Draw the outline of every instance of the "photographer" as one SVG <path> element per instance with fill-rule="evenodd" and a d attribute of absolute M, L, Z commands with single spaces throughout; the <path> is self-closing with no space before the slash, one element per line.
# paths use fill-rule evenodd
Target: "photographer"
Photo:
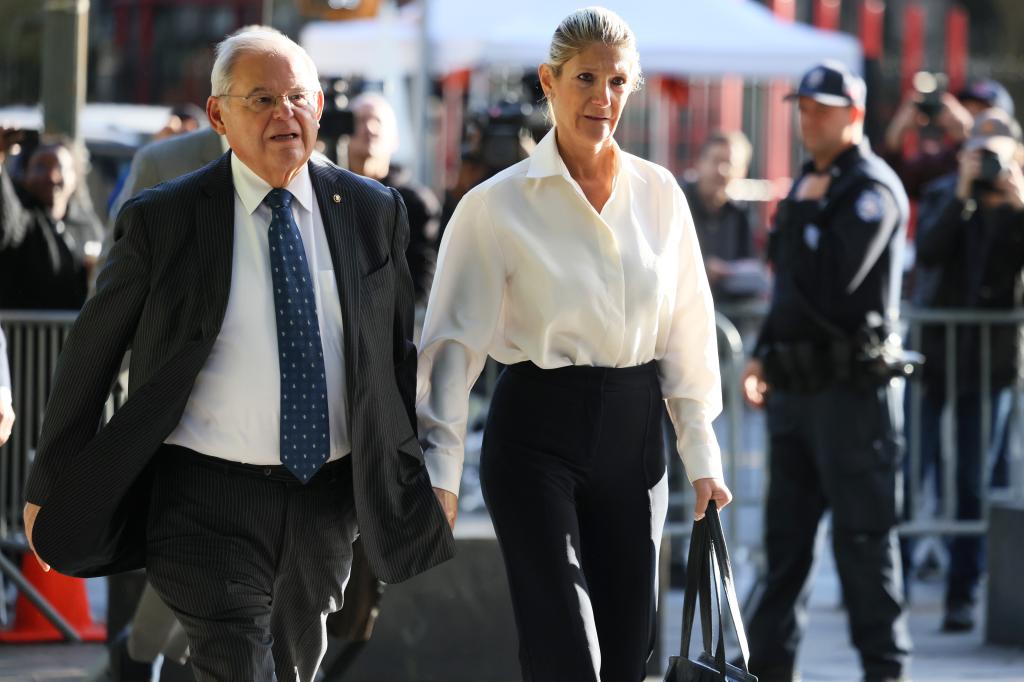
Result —
<path fill-rule="evenodd" d="M 1024 267 L 1024 181 L 1020 125 L 1002 110 L 993 109 L 979 116 L 959 158 L 959 171 L 930 185 L 922 200 L 916 241 L 921 283 L 915 297 L 917 304 L 927 307 L 1008 310 L 1020 304 L 1017 283 Z M 946 331 L 943 326 L 924 326 L 921 349 L 930 360 L 925 366 L 922 407 L 921 449 L 923 462 L 938 461 L 940 421 L 943 408 L 950 399 L 956 399 L 957 466 L 956 519 L 981 519 L 981 493 L 985 482 L 980 473 L 981 458 L 992 454 L 980 452 L 981 428 L 980 327 L 959 325 L 955 337 L 957 361 L 956 396 L 947 396 L 945 382 Z M 983 541 L 980 537 L 958 536 L 952 541 L 943 631 L 960 631 L 973 629 L 975 593 L 983 567 Z M 991 329 L 990 399 L 996 404 L 1001 391 L 1010 386 L 1017 375 L 1018 330 L 1011 325 L 994 325 Z M 998 433 L 1000 424 L 994 423 L 992 433 Z M 999 410 L 993 410 L 994 421 L 998 421 Z"/>
<path fill-rule="evenodd" d="M 469 117 L 465 131 L 465 140 L 462 146 L 458 174 L 453 184 L 446 189 L 441 214 L 441 237 L 461 198 L 472 188 L 502 170 L 528 157 L 538 140 L 547 131 L 548 125 L 541 114 L 532 105 L 509 101 L 504 101 Z"/>
<path fill-rule="evenodd" d="M 78 197 L 79 175 L 71 141 L 60 140 L 33 145 L 37 138 L 25 131 L 0 126 L 0 309 L 53 309 L 78 310 L 85 301 L 103 233 L 102 226 L 86 196 Z M 17 185 L 3 163 L 15 144 L 21 145 L 22 152 L 14 161 Z"/>
<path fill-rule="evenodd" d="M 974 116 L 995 105 L 995 100 L 988 102 L 970 96 L 970 87 L 961 93 L 961 99 L 946 91 L 946 75 L 919 71 L 913 78 L 913 89 L 907 93 L 888 127 L 885 137 L 885 158 L 898 173 L 911 199 L 918 199 L 924 187 L 932 180 L 957 170 L 957 153 L 970 132 Z M 907 135 L 916 131 L 919 141 L 918 152 L 905 158 L 903 154 L 904 141 Z M 1003 87 L 992 81 L 978 83 L 977 87 L 985 86 L 993 92 Z"/>

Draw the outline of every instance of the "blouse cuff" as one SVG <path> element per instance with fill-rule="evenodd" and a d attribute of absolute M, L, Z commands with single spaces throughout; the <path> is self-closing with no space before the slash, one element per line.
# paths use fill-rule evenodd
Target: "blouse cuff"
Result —
<path fill-rule="evenodd" d="M 669 398 L 666 403 L 675 428 L 677 451 L 683 462 L 689 482 L 704 478 L 724 479 L 721 452 L 714 432 L 703 405 L 698 401 L 680 398 Z"/>
<path fill-rule="evenodd" d="M 6 386 L 0 386 L 0 402 L 10 404 L 13 402 L 12 391 L 10 387 Z"/>
<path fill-rule="evenodd" d="M 463 458 L 457 453 L 446 452 L 431 448 L 424 453 L 425 463 L 432 487 L 443 489 L 457 496 L 459 491 L 463 467 Z"/>

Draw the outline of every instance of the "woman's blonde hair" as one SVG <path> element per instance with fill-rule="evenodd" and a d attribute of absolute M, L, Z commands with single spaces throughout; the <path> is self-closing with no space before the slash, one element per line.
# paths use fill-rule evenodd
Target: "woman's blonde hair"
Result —
<path fill-rule="evenodd" d="M 601 44 L 623 48 L 632 53 L 631 68 L 635 90 L 643 83 L 634 33 L 627 23 L 617 14 L 603 7 L 592 6 L 577 10 L 565 17 L 555 31 L 549 49 L 548 66 L 556 77 L 560 76 L 562 68 L 568 61 L 591 45 Z"/>

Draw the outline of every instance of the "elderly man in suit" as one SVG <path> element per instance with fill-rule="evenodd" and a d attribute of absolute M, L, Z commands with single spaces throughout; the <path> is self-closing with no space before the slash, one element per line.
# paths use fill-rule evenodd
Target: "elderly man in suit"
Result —
<path fill-rule="evenodd" d="M 6 348 L 6 340 L 3 330 L 0 328 L 0 446 L 4 445 L 10 437 L 15 419 L 15 413 L 13 409 L 12 387 Z"/>
<path fill-rule="evenodd" d="M 149 578 L 185 627 L 198 680 L 312 680 L 325 648 L 324 615 L 339 609 L 357 532 L 375 574 L 389 582 L 401 581 L 453 556 L 453 497 L 431 488 L 413 425 L 415 383 L 412 284 L 404 254 L 409 229 L 398 193 L 323 162 L 309 162 L 324 101 L 314 65 L 302 48 L 280 34 L 255 30 L 231 36 L 218 46 L 207 110 L 212 126 L 227 137 L 231 150 L 216 162 L 128 201 L 118 217 L 124 236 L 115 243 L 96 290 L 66 340 L 27 491 L 26 528 L 39 559 L 70 575 L 101 575 L 146 565 Z M 96 432 L 103 401 L 127 347 L 131 346 L 130 397 L 110 422 Z"/>

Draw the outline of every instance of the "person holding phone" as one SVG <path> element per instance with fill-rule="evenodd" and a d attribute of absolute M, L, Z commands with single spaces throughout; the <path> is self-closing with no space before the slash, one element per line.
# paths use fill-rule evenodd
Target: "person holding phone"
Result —
<path fill-rule="evenodd" d="M 78 195 L 80 175 L 72 143 L 68 140 L 43 138 L 38 146 L 26 150 L 26 131 L 0 126 L 0 309 L 51 309 L 78 310 L 85 302 L 103 234 L 102 225 L 86 200 Z M 22 145 L 24 164 L 18 164 L 17 177 L 12 177 L 3 163 L 16 143 Z"/>

